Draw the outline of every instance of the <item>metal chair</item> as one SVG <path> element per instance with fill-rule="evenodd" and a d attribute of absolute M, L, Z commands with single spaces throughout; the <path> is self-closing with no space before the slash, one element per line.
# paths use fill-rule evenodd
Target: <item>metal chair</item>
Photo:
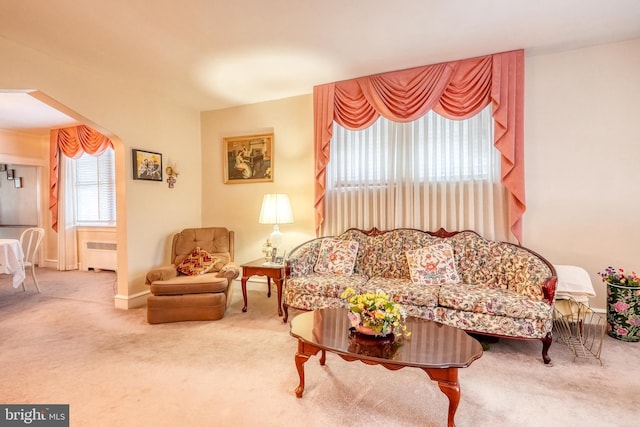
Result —
<path fill-rule="evenodd" d="M 44 236 L 45 229 L 41 228 L 28 228 L 23 231 L 19 239 L 24 253 L 24 263 L 25 271 L 29 266 L 31 269 L 31 273 L 37 292 L 40 293 L 39 285 L 35 273 L 36 255 Z M 24 281 L 23 283 L 23 290 L 24 288 Z"/>

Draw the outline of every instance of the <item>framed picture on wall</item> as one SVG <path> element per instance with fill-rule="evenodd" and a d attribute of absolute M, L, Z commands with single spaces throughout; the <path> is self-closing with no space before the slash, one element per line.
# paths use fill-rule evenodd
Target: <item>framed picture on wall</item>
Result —
<path fill-rule="evenodd" d="M 273 133 L 232 137 L 223 138 L 223 142 L 224 154 L 223 158 L 224 174 L 224 180 L 225 184 L 272 182 L 274 174 L 274 138 Z"/>
<path fill-rule="evenodd" d="M 9 180 L 13 180 L 15 176 L 15 169 L 7 169 L 6 171 L 7 175 L 7 179 Z"/>
<path fill-rule="evenodd" d="M 162 154 L 158 153 L 135 149 L 132 149 L 133 178 L 139 180 L 162 181 L 163 175 L 162 158 Z"/>

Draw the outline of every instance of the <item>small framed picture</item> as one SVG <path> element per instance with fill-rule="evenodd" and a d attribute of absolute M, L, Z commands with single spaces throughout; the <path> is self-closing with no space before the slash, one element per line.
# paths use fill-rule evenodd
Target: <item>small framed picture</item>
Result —
<path fill-rule="evenodd" d="M 6 172 L 7 170 L 7 165 L 5 164 L 0 164 L 0 172 Z"/>
<path fill-rule="evenodd" d="M 272 182 L 274 174 L 274 164 L 273 160 L 274 140 L 273 133 L 223 138 L 224 156 L 223 155 L 224 177 L 224 182 L 228 184 L 245 183 Z"/>
<path fill-rule="evenodd" d="M 158 153 L 135 149 L 132 149 L 133 179 L 139 180 L 162 181 L 163 175 L 162 158 L 162 154 Z"/>
<path fill-rule="evenodd" d="M 13 180 L 15 176 L 15 169 L 7 169 L 7 179 L 9 180 Z"/>
<path fill-rule="evenodd" d="M 22 177 L 17 177 L 15 178 L 14 179 L 14 186 L 17 188 L 23 188 Z"/>

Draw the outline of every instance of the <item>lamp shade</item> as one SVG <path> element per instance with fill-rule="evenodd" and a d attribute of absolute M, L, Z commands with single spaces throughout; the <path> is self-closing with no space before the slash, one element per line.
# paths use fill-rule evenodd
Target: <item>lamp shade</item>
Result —
<path fill-rule="evenodd" d="M 265 194 L 263 200 L 259 218 L 259 224 L 280 224 L 293 223 L 293 219 L 291 207 L 288 195 L 284 194 Z"/>

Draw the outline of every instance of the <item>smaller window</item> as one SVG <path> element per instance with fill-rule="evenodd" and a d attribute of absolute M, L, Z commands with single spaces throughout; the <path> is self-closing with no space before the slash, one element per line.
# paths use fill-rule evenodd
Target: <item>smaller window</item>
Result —
<path fill-rule="evenodd" d="M 101 156 L 93 156 L 85 153 L 79 158 L 75 160 L 76 174 L 76 193 L 77 205 L 76 220 L 79 225 L 85 225 L 89 223 L 96 223 L 113 224 L 116 220 L 116 212 L 115 169 L 114 152 L 112 148 L 108 148 Z"/>

